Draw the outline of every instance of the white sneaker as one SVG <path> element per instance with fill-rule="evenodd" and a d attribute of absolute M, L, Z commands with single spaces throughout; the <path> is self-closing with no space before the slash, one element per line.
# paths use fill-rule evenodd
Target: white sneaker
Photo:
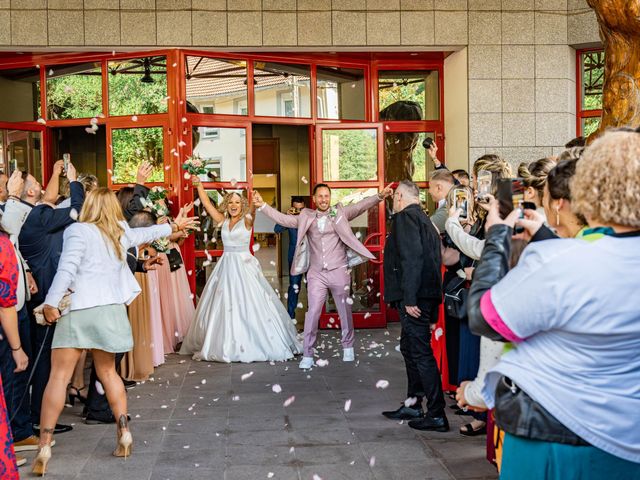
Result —
<path fill-rule="evenodd" d="M 355 360 L 355 357 L 354 348 L 344 348 L 343 353 L 343 361 L 346 362 L 351 362 Z"/>
<path fill-rule="evenodd" d="M 299 365 L 300 370 L 301 369 L 310 369 L 314 366 L 314 361 L 313 357 L 308 357 L 304 356 L 301 361 Z"/>

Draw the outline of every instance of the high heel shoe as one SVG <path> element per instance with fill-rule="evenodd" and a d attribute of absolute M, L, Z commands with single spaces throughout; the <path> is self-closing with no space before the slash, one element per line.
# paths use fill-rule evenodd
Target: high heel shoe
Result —
<path fill-rule="evenodd" d="M 118 421 L 118 441 L 116 449 L 113 453 L 113 456 L 126 458 L 131 455 L 132 451 L 132 445 L 133 441 L 131 433 L 127 430 L 128 431 L 121 431 L 125 428 L 129 429 L 128 428 L 128 420 L 126 415 L 121 415 Z"/>
<path fill-rule="evenodd" d="M 32 473 L 38 476 L 44 476 L 46 473 L 48 463 L 51 458 L 51 445 L 43 445 L 38 451 L 38 453 L 32 464 Z"/>
<path fill-rule="evenodd" d="M 69 391 L 68 396 L 68 402 L 71 406 L 75 406 L 75 401 L 78 400 L 82 404 L 86 404 L 87 400 L 87 397 L 80 394 L 81 390 L 82 391 L 88 388 L 86 386 L 78 388 L 71 384 L 66 388 L 75 390 L 75 394 Z"/>

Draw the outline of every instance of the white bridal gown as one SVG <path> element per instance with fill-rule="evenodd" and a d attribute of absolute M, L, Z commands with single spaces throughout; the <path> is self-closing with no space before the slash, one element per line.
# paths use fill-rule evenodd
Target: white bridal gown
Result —
<path fill-rule="evenodd" d="M 228 218 L 223 224 L 221 233 L 224 246 L 224 252 L 207 282 L 196 310 L 195 319 L 191 324 L 181 347 L 180 354 L 193 354 L 194 360 L 228 362 L 283 361 L 291 358 L 302 351 L 295 326 L 280 300 L 263 275 L 258 261 L 250 252 L 251 231 L 247 230 L 244 220 L 240 220 L 230 231 Z"/>

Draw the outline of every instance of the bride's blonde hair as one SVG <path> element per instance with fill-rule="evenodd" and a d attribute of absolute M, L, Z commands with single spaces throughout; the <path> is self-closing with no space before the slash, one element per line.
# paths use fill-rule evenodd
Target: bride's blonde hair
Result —
<path fill-rule="evenodd" d="M 85 200 L 78 219 L 80 222 L 94 224 L 99 229 L 107 244 L 112 247 L 118 259 L 124 260 L 124 253 L 120 240 L 125 231 L 120 222 L 125 221 L 121 206 L 115 194 L 107 188 L 101 187 L 88 193 Z"/>

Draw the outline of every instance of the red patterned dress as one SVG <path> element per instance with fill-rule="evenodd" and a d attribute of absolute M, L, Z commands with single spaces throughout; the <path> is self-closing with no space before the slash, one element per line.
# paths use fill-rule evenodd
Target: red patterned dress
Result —
<path fill-rule="evenodd" d="M 15 307 L 17 302 L 16 297 L 16 293 L 18 278 L 18 269 L 17 260 L 14 249 L 7 234 L 0 232 L 0 308 L 6 308 Z M 19 478 L 14 451 L 12 435 L 3 392 L 2 387 L 2 380 L 0 377 L 0 479 L 5 480 L 18 480 Z M 6 341 L 6 339 L 0 339 L 0 341 Z"/>

